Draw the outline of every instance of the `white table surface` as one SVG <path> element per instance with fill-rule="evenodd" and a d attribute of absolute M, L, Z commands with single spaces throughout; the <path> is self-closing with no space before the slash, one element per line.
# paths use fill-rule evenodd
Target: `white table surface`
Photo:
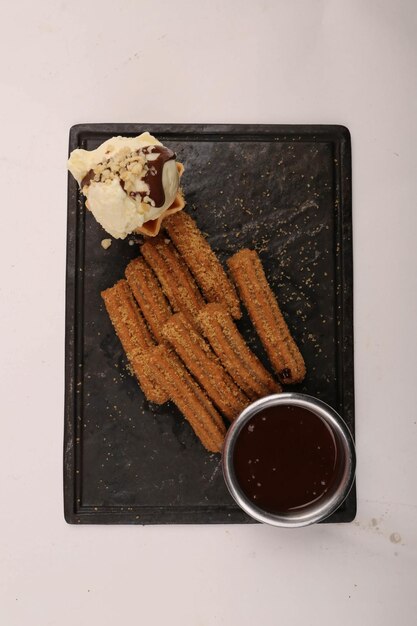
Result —
<path fill-rule="evenodd" d="M 416 341 L 416 151 L 417 3 L 413 0 L 211 1 L 29 1 L 4 3 L 0 25 L 2 119 L 0 161 L 3 194 L 1 206 L 1 299 L 0 602 L 0 623 L 5 626 L 168 624 L 175 626 L 308 624 L 415 625 L 417 618 L 417 412 L 415 407 Z M 65 255 L 66 235 L 66 161 L 69 127 L 77 122 L 126 122 L 337 123 L 348 125 L 352 133 L 355 285 L 355 345 L 358 470 L 358 513 L 355 523 L 289 531 L 260 526 L 79 527 L 66 525 L 63 518 L 62 471 Z"/>

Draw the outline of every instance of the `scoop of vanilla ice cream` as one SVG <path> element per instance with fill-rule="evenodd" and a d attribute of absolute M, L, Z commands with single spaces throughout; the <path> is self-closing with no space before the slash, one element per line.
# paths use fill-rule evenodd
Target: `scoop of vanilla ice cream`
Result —
<path fill-rule="evenodd" d="M 179 186 L 179 176 L 174 153 L 167 149 L 153 136 L 146 132 L 134 138 L 116 137 L 109 139 L 94 150 L 75 149 L 71 154 L 68 163 L 68 169 L 79 184 L 86 199 L 86 205 L 103 228 L 115 238 L 123 239 L 146 222 L 157 218 L 174 202 Z"/>

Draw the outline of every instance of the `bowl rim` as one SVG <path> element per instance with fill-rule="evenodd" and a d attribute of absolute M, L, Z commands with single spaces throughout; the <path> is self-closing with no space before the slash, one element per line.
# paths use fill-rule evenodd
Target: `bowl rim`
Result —
<path fill-rule="evenodd" d="M 352 488 L 355 477 L 356 463 L 356 454 L 353 436 L 342 417 L 329 405 L 322 400 L 306 394 L 295 392 L 286 392 L 266 396 L 253 402 L 241 412 L 239 416 L 233 421 L 226 435 L 222 453 L 222 467 L 224 479 L 230 493 L 238 505 L 251 517 L 260 522 L 279 527 L 294 528 L 307 526 L 323 520 L 330 516 L 344 501 Z M 307 409 L 319 416 L 327 423 L 343 449 L 346 461 L 340 483 L 331 497 L 323 501 L 317 506 L 313 506 L 303 513 L 275 514 L 265 511 L 254 504 L 244 493 L 241 489 L 234 470 L 233 461 L 234 446 L 241 430 L 250 419 L 262 409 L 279 405 L 297 406 Z"/>

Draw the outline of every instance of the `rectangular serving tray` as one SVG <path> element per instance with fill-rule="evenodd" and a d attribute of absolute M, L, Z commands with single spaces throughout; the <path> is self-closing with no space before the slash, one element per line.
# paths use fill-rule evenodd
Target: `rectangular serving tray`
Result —
<path fill-rule="evenodd" d="M 175 152 L 186 168 L 182 181 L 189 211 L 222 261 L 242 247 L 258 249 L 268 278 L 304 356 L 308 372 L 305 382 L 290 389 L 318 396 L 336 409 L 354 432 L 353 303 L 351 193 L 351 152 L 349 131 L 343 126 L 100 124 L 84 124 L 71 127 L 69 149 L 92 149 L 114 135 L 136 136 L 147 129 Z M 237 507 L 224 485 L 219 456 L 206 452 L 172 403 L 156 407 L 146 401 L 135 379 L 128 373 L 126 359 L 103 306 L 100 292 L 123 277 L 125 265 L 139 253 L 136 237 L 113 241 L 109 250 L 102 249 L 101 240 L 108 237 L 86 208 L 75 179 L 68 177 L 68 231 L 67 248 L 64 482 L 65 520 L 70 523 L 123 523 L 146 524 L 185 523 L 247 523 L 253 521 Z M 246 315 L 237 325 L 253 349 L 267 367 L 271 367 Z M 326 522 L 350 522 L 356 515 L 356 496 L 354 488 L 342 506 Z"/>

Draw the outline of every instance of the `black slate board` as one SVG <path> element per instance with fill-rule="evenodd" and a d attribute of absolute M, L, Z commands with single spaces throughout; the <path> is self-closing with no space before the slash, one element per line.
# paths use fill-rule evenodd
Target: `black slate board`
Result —
<path fill-rule="evenodd" d="M 350 133 L 342 126 L 87 124 L 71 128 L 69 150 L 79 147 L 92 149 L 113 135 L 135 136 L 147 129 L 175 151 L 185 166 L 183 182 L 188 207 L 222 261 L 242 247 L 256 247 L 260 253 L 266 273 L 305 357 L 308 373 L 304 384 L 292 388 L 321 398 L 339 411 L 353 431 L 354 427 L 351 183 Z M 127 240 L 114 242 L 106 252 L 99 243 L 107 236 L 85 207 L 75 181 L 69 175 L 68 198 L 65 437 L 64 464 L 65 519 L 70 523 L 246 523 L 252 521 L 234 504 L 223 482 L 219 457 L 206 452 L 172 404 L 156 407 L 145 401 L 135 379 L 127 372 L 125 357 L 102 304 L 100 292 L 122 277 L 126 263 L 138 254 L 138 248 Z M 344 504 L 326 521 L 347 522 L 355 518 L 356 498 L 354 489 Z M 265 355 L 246 316 L 238 326 L 262 361 L 268 366 Z"/>

